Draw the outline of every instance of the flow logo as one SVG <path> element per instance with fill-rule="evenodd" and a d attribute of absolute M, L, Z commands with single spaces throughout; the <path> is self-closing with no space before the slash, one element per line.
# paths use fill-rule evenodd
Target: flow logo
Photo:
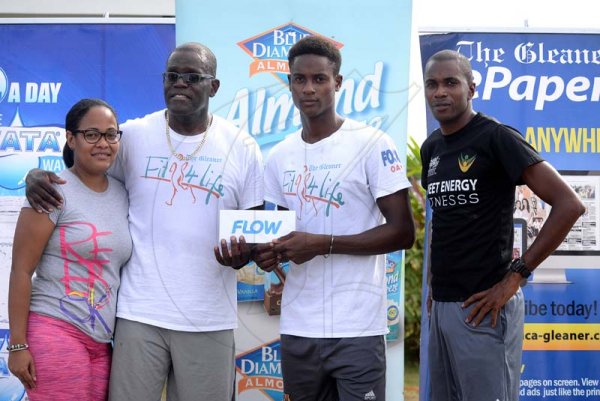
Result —
<path fill-rule="evenodd" d="M 271 29 L 252 37 L 237 43 L 254 61 L 250 65 L 250 77 L 260 73 L 270 73 L 286 85 L 289 72 L 289 68 L 287 58 L 290 47 L 303 37 L 313 35 L 318 36 L 322 36 L 315 32 L 291 22 Z M 329 38 L 339 50 L 344 45 Z"/>
<path fill-rule="evenodd" d="M 238 237 L 243 235 L 247 243 L 264 243 L 269 242 L 276 238 L 283 236 L 295 230 L 295 211 L 254 210 L 221 210 L 219 221 L 219 239 L 227 239 L 233 236 Z"/>
<path fill-rule="evenodd" d="M 391 165 L 390 170 L 393 172 L 402 171 L 402 164 L 400 160 L 396 150 L 387 149 L 381 152 L 382 162 L 383 160 L 383 166 Z"/>
<path fill-rule="evenodd" d="M 241 235 L 254 234 L 264 234 L 277 236 L 283 222 L 282 220 L 275 221 L 263 220 L 255 220 L 251 221 L 245 220 L 237 220 L 234 221 L 232 230 L 231 234 L 237 236 Z"/>

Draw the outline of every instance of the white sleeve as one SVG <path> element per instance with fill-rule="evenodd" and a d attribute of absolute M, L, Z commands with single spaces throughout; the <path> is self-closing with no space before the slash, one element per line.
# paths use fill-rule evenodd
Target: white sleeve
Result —
<path fill-rule="evenodd" d="M 63 200 L 63 205 L 60 209 L 58 208 L 54 208 L 53 211 L 48 214 L 49 219 L 55 224 L 53 225 L 58 225 L 58 223 L 62 216 L 64 211 L 68 206 L 68 198 L 63 190 L 61 186 L 61 184 L 53 184 L 54 188 L 59 192 Z M 67 185 L 69 184 L 64 184 Z"/>
<path fill-rule="evenodd" d="M 265 186 L 265 200 L 279 206 L 288 208 L 283 192 L 283 183 L 280 181 L 277 161 L 279 152 L 277 152 L 278 146 L 275 146 L 272 150 L 267 159 L 265 170 L 264 184 Z"/>
<path fill-rule="evenodd" d="M 108 169 L 107 174 L 112 177 L 124 184 L 125 182 L 125 178 L 126 154 L 128 149 L 129 143 L 132 138 L 132 130 L 128 128 L 127 122 L 120 128 L 124 131 L 119 142 L 119 149 L 114 161 Z"/>
<path fill-rule="evenodd" d="M 67 200 L 64 193 L 60 187 L 60 186 L 64 184 L 52 184 L 55 189 L 59 192 L 63 200 L 63 207 L 59 208 L 53 208 L 53 212 L 45 213 L 48 217 L 51 222 L 55 225 L 57 225 L 58 219 L 62 216 L 64 208 L 66 207 L 66 202 Z M 26 197 L 23 200 L 21 207 L 24 208 L 32 208 L 31 204 Z"/>
<path fill-rule="evenodd" d="M 243 189 L 239 196 L 239 201 L 238 206 L 240 210 L 249 209 L 261 205 L 264 200 L 263 173 L 263 164 L 262 155 L 259 147 L 255 140 L 248 135 L 244 140 L 244 158 L 245 162 L 243 166 L 243 171 L 241 179 L 243 180 L 242 185 Z"/>
<path fill-rule="evenodd" d="M 395 144 L 389 135 L 383 134 L 377 141 L 375 145 L 367 157 L 366 165 L 367 177 L 369 183 L 369 187 L 373 197 L 377 199 L 394 193 L 405 188 L 410 187 L 410 183 L 406 176 L 406 169 L 404 165 L 401 161 Z"/>

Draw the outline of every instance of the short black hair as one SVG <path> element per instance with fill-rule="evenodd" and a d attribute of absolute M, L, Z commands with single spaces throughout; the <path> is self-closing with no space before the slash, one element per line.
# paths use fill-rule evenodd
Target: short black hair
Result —
<path fill-rule="evenodd" d="M 288 53 L 288 60 L 290 71 L 296 57 L 308 54 L 312 54 L 326 57 L 333 65 L 335 75 L 339 74 L 342 60 L 340 51 L 334 44 L 332 41 L 320 36 L 306 36 L 294 44 L 290 49 Z"/>
<path fill-rule="evenodd" d="M 73 132 L 79 128 L 81 121 L 89 111 L 91 108 L 99 106 L 105 107 L 110 110 L 117 120 L 117 115 L 114 108 L 106 102 L 100 99 L 87 98 L 81 100 L 74 104 L 68 112 L 65 119 L 65 130 Z M 63 148 L 63 160 L 67 168 L 73 167 L 74 162 L 74 154 L 72 150 L 66 142 Z"/>
<path fill-rule="evenodd" d="M 429 65 L 433 62 L 451 61 L 456 60 L 461 71 L 466 78 L 469 84 L 474 82 L 474 80 L 471 63 L 462 53 L 452 50 L 447 49 L 439 51 L 429 58 L 426 64 L 426 70 Z"/>

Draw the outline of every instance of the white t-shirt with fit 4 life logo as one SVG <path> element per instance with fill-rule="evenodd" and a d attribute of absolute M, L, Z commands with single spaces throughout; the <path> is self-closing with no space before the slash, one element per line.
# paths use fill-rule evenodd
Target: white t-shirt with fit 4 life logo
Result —
<path fill-rule="evenodd" d="M 219 243 L 218 232 L 219 209 L 249 209 L 263 203 L 262 160 L 258 145 L 248 134 L 215 114 L 202 149 L 190 160 L 179 160 L 171 154 L 165 132 L 165 115 L 163 110 L 124 124 L 120 152 L 110 172 L 114 176 L 124 182 L 129 194 L 129 217 L 133 248 L 132 258 L 123 269 L 116 316 L 123 318 L 173 330 L 201 332 L 236 328 L 237 323 L 236 270 L 221 266 L 215 259 L 213 247 Z M 185 137 L 170 130 L 171 142 L 176 151 L 185 155 L 193 154 L 200 144 L 203 135 Z"/>
<path fill-rule="evenodd" d="M 377 199 L 394 193 L 410 186 L 393 141 L 387 134 L 353 120 L 346 119 L 340 129 L 328 137 L 314 144 L 307 144 L 302 140 L 300 131 L 289 136 L 273 148 L 266 163 L 265 176 L 265 200 L 297 212 L 297 231 L 319 234 L 347 235 L 357 234 L 382 224 L 384 220 L 376 203 Z M 334 254 L 326 258 L 320 255 L 301 265 L 291 263 L 283 293 L 281 319 L 281 333 L 306 337 L 329 338 L 381 335 L 387 332 L 386 308 L 387 302 L 384 255 L 360 256 Z"/>

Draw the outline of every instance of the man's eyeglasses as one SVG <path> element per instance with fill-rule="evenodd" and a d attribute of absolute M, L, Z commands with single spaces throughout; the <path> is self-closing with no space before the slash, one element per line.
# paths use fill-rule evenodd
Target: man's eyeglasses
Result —
<path fill-rule="evenodd" d="M 193 73 L 182 73 L 170 72 L 166 72 L 162 74 L 163 76 L 163 81 L 173 84 L 177 82 L 181 77 L 186 84 L 194 84 L 210 79 L 214 79 L 215 77 L 211 75 L 207 74 Z"/>
<path fill-rule="evenodd" d="M 118 143 L 122 135 L 122 131 L 118 130 L 110 129 L 103 133 L 96 129 L 91 128 L 84 130 L 76 130 L 72 131 L 73 134 L 82 133 L 85 141 L 91 144 L 95 144 L 99 142 L 103 136 L 107 142 L 111 144 L 115 144 Z"/>

